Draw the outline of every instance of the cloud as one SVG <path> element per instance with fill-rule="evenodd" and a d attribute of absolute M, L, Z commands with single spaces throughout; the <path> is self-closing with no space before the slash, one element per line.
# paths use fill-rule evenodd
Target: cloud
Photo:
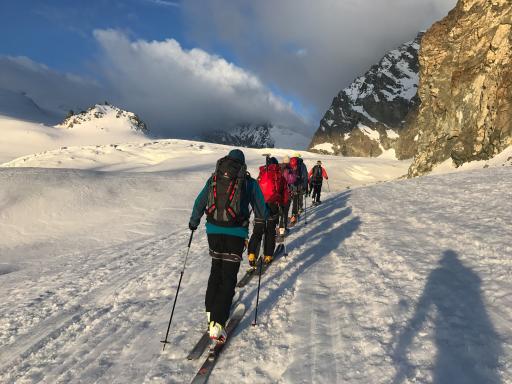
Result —
<path fill-rule="evenodd" d="M 160 0 L 144 0 L 148 3 L 149 3 L 160 6 L 169 7 L 176 7 L 174 8 L 180 7 L 180 5 L 179 3 L 174 1 Z"/>
<path fill-rule="evenodd" d="M 242 122 L 256 122 L 269 121 L 287 126 L 303 128 L 305 123 L 293 110 L 291 105 L 268 90 L 258 77 L 216 55 L 212 55 L 201 49 L 184 50 L 176 40 L 170 39 L 163 41 L 130 40 L 125 34 L 114 30 L 95 30 L 94 35 L 102 49 L 100 64 L 102 76 L 108 89 L 115 90 L 114 99 L 122 105 L 141 114 L 160 135 L 186 136 L 207 130 L 224 128 Z"/>
<path fill-rule="evenodd" d="M 345 0 L 341 1 L 327 0 L 257 0 L 187 0 L 182 5 L 191 38 L 201 47 L 217 46 L 221 44 L 231 50 L 242 66 L 252 71 L 265 83 L 275 86 L 285 94 L 298 98 L 304 105 L 312 105 L 317 109 L 317 119 L 341 88 L 346 86 L 356 77 L 365 71 L 389 50 L 393 49 L 402 43 L 413 39 L 420 30 L 426 29 L 435 21 L 443 17 L 455 4 L 457 0 Z"/>
<path fill-rule="evenodd" d="M 10 90 L 16 92 L 23 92 L 37 102 L 39 106 L 51 112 L 61 114 L 72 109 L 79 109 L 101 100 L 106 91 L 95 81 L 70 74 L 57 72 L 52 70 L 45 65 L 33 61 L 26 57 L 22 57 L 0 56 L 0 89 Z"/>
<path fill-rule="evenodd" d="M 70 109 L 82 109 L 105 100 L 137 113 L 148 123 L 153 134 L 163 137 L 182 137 L 189 138 L 199 133 L 214 129 L 224 129 L 243 122 L 270 122 L 303 131 L 307 124 L 293 109 L 291 104 L 274 94 L 253 74 L 217 56 L 200 49 L 185 50 L 173 39 L 161 41 L 130 40 L 126 34 L 115 30 L 95 30 L 94 36 L 100 48 L 95 67 L 98 80 L 88 80 L 75 75 L 60 73 L 24 57 L 0 57 L 0 88 L 17 92 L 24 92 L 44 108 L 62 114 Z"/>

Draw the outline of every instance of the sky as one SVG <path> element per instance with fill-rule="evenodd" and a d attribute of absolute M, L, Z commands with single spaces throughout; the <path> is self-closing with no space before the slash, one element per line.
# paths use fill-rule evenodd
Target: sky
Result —
<path fill-rule="evenodd" d="M 59 112 L 86 107 L 105 100 L 138 113 L 149 125 L 155 135 L 166 137 L 183 137 L 211 129 L 221 129 L 243 122 L 272 122 L 312 134 L 337 93 L 376 62 L 388 51 L 414 38 L 417 33 L 443 17 L 455 6 L 455 0 L 128 0 L 1 0 L 0 8 L 0 88 L 27 93 L 40 107 Z"/>

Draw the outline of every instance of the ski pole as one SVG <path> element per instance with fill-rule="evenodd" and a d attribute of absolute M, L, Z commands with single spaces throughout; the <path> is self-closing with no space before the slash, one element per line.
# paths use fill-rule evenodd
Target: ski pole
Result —
<path fill-rule="evenodd" d="M 304 210 L 305 220 L 305 224 L 304 224 L 306 227 L 307 223 L 307 196 L 305 196 L 304 203 Z"/>
<path fill-rule="evenodd" d="M 331 192 L 330 190 L 330 186 L 328 180 L 326 180 L 328 188 L 328 191 Z"/>
<path fill-rule="evenodd" d="M 168 341 L 168 337 L 172 321 L 175 308 L 179 292 L 182 279 L 186 266 L 187 261 L 189 254 L 192 241 L 194 232 L 194 230 L 192 230 L 190 236 L 188 244 L 188 246 L 185 259 L 182 270 L 181 269 L 180 277 L 176 294 L 172 309 L 172 310 L 168 326 L 165 338 L 166 339 L 161 341 L 162 344 L 163 342 L 163 350 L 165 350 L 166 344 L 170 344 Z"/>
<path fill-rule="evenodd" d="M 257 324 L 257 318 L 259 301 L 259 297 L 261 282 L 262 268 L 263 264 L 263 260 L 260 256 L 259 261 L 260 262 L 259 269 L 258 287 L 257 290 L 257 298 L 255 310 L 255 316 L 254 321 L 251 326 L 256 326 Z M 266 229 L 267 231 L 267 223 L 265 220 L 264 238 L 263 245 L 265 248 L 265 244 L 267 240 Z"/>

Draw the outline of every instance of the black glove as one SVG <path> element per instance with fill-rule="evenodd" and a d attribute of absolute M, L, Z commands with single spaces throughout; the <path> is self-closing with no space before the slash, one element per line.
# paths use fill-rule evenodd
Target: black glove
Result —
<path fill-rule="evenodd" d="M 198 225 L 195 225 L 190 222 L 189 223 L 189 228 L 191 231 L 195 231 L 198 227 Z"/>

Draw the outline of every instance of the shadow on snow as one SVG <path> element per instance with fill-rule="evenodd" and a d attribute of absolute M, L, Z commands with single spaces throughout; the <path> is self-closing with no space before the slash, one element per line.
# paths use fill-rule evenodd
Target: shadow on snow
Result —
<path fill-rule="evenodd" d="M 290 260 L 286 270 L 287 274 L 291 269 L 291 274 L 276 287 L 265 287 L 269 284 L 262 280 L 262 290 L 269 289 L 269 295 L 259 303 L 258 316 L 266 314 L 277 302 L 283 293 L 294 286 L 298 277 L 316 263 L 339 247 L 342 242 L 353 234 L 359 227 L 361 222 L 357 216 L 343 223 L 343 220 L 350 216 L 352 210 L 346 206 L 350 195 L 350 190 L 333 198 L 326 200 L 322 205 L 317 207 L 308 217 L 308 225 L 304 226 L 302 220 L 296 227 L 292 228 L 293 232 L 300 230 L 302 234 L 286 245 Z M 236 333 L 243 329 L 247 328 L 254 318 L 254 313 L 250 313 L 244 320 Z M 255 303 L 256 288 L 244 299 L 245 303 Z M 297 252 L 293 250 L 301 249 Z"/>
<path fill-rule="evenodd" d="M 438 267 L 431 272 L 421 296 L 416 306 L 414 314 L 396 340 L 396 344 L 393 355 L 397 371 L 393 383 L 398 384 L 414 377 L 415 366 L 407 358 L 407 350 L 413 343 L 414 336 L 422 330 L 424 323 L 428 321 L 432 323 L 437 353 L 433 368 L 433 384 L 478 383 L 501 383 L 498 371 L 499 361 L 502 349 L 499 337 L 486 311 L 481 292 L 481 280 L 477 274 L 461 263 L 456 252 L 447 249 L 442 255 Z M 430 315 L 429 311 L 434 308 L 436 311 Z"/>

